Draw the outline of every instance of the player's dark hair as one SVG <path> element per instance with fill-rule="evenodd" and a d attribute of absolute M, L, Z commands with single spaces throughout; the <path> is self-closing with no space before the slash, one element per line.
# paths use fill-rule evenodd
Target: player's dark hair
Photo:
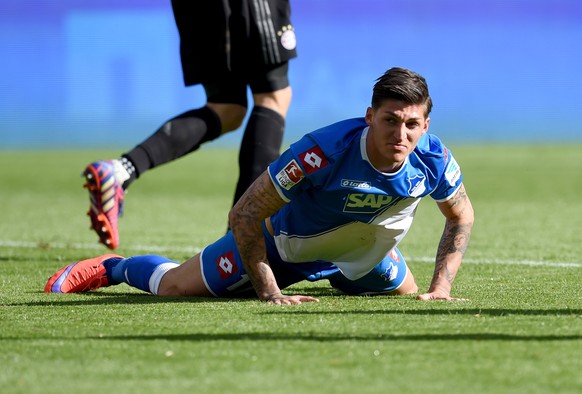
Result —
<path fill-rule="evenodd" d="M 413 71 L 398 67 L 394 67 L 386 71 L 382 76 L 377 79 L 373 89 L 372 102 L 372 108 L 376 109 L 381 105 L 384 100 L 390 99 L 397 100 L 416 105 L 421 104 L 425 104 L 425 117 L 428 117 L 432 109 L 432 102 L 425 78 Z"/>

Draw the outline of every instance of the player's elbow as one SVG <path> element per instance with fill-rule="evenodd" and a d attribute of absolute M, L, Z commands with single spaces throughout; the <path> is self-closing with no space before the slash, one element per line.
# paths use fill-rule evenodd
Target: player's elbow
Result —
<path fill-rule="evenodd" d="M 450 218 L 454 222 L 459 225 L 471 227 L 473 226 L 475 218 L 475 213 L 472 205 L 469 199 L 466 199 L 463 204 L 460 204 L 453 212 Z"/>
<path fill-rule="evenodd" d="M 228 214 L 228 221 L 229 229 L 235 234 L 240 228 L 244 226 L 246 216 L 243 211 L 241 204 L 237 202 L 230 210 Z"/>
<path fill-rule="evenodd" d="M 475 219 L 475 215 L 474 210 L 471 203 L 469 202 L 465 208 L 462 213 L 462 222 L 467 225 L 471 227 L 473 226 Z"/>

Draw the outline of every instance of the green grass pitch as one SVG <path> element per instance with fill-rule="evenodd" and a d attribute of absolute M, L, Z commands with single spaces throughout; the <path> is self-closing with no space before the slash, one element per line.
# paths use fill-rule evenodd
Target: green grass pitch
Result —
<path fill-rule="evenodd" d="M 327 283 L 300 283 L 288 291 L 320 297 L 321 303 L 279 307 L 248 299 L 239 300 L 158 298 L 122 285 L 84 294 L 60 295 L 41 292 L 48 277 L 65 264 L 107 252 L 89 228 L 87 195 L 79 175 L 91 160 L 114 157 L 120 152 L 88 151 L 0 151 L 0 392 L 7 393 L 444 393 L 581 393 L 582 385 L 582 144 L 558 146 L 451 146 L 463 170 L 467 190 L 477 214 L 470 248 L 454 285 L 453 294 L 469 301 L 421 303 L 412 297 L 346 297 L 331 289 Z M 144 175 L 127 193 L 125 215 L 120 222 L 122 255 L 159 253 L 181 262 L 224 233 L 237 173 L 235 150 L 209 148 Z M 444 222 L 434 203 L 427 199 L 420 205 L 414 225 L 401 247 L 422 291 L 427 289 L 433 268 L 432 261 Z"/>

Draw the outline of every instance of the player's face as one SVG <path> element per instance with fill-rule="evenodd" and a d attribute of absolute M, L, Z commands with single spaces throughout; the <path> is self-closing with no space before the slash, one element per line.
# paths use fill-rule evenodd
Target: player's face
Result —
<path fill-rule="evenodd" d="M 393 172 L 399 169 L 407 157 L 415 148 L 419 139 L 428 129 L 430 118 L 424 118 L 425 105 L 414 105 L 395 100 L 385 100 L 377 109 L 368 108 L 365 118 L 369 128 L 366 144 L 368 156 L 374 167 L 383 172 Z"/>

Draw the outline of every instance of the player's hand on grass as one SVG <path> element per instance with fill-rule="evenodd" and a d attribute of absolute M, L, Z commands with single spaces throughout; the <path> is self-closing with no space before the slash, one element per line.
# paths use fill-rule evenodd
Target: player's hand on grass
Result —
<path fill-rule="evenodd" d="M 427 301 L 439 300 L 452 301 L 465 301 L 468 299 L 460 298 L 456 298 L 442 292 L 436 291 L 432 291 L 434 292 L 423 293 L 425 294 L 419 294 L 417 297 L 418 300 Z"/>
<path fill-rule="evenodd" d="M 284 305 L 291 305 L 300 304 L 306 302 L 319 302 L 319 299 L 310 296 L 296 295 L 286 295 L 280 293 L 274 294 L 269 296 L 266 300 L 269 304 Z"/>

